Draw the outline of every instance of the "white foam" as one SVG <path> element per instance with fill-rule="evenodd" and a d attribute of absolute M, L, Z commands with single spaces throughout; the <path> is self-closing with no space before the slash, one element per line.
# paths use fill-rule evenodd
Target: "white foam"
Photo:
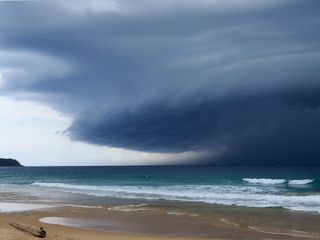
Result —
<path fill-rule="evenodd" d="M 320 213 L 320 207 L 319 205 L 317 206 L 313 206 L 312 208 L 305 206 L 296 206 L 288 207 L 289 210 L 296 211 L 311 212 Z"/>
<path fill-rule="evenodd" d="M 194 214 L 183 212 L 169 211 L 167 211 L 166 214 L 169 215 L 185 216 L 189 216 L 194 217 L 200 216 L 198 214 Z"/>
<path fill-rule="evenodd" d="M 264 184 L 252 185 L 183 185 L 161 186 L 111 186 L 78 185 L 58 183 L 35 183 L 32 185 L 54 188 L 58 191 L 80 194 L 84 194 L 92 196 L 104 196 L 124 198 L 136 198 L 143 199 L 185 201 L 202 202 L 214 204 L 231 205 L 250 207 L 281 207 L 297 211 L 316 211 L 320 213 L 320 194 L 306 195 L 284 195 L 280 187 L 276 185 L 269 186 Z M 126 206 L 121 210 L 128 210 L 132 211 L 134 208 Z"/>
<path fill-rule="evenodd" d="M 315 235 L 312 233 L 301 231 L 297 231 L 293 229 L 292 228 L 291 232 L 283 232 L 273 231 L 270 229 L 271 230 L 261 228 L 261 227 L 248 226 L 249 229 L 263 233 L 279 235 L 281 235 L 293 237 L 301 237 L 311 239 L 319 239 L 319 237 L 317 234 Z"/>
<path fill-rule="evenodd" d="M 87 208 L 96 209 L 100 209 L 104 207 L 100 206 L 97 206 L 85 205 L 69 204 L 54 204 L 57 206 L 69 207 L 80 208 Z"/>
<path fill-rule="evenodd" d="M 136 205 L 125 205 L 115 206 L 107 208 L 108 210 L 115 211 L 121 211 L 125 212 L 138 211 L 148 211 L 152 210 L 151 208 L 147 208 L 147 204 L 140 204 Z"/>
<path fill-rule="evenodd" d="M 286 179 L 277 179 L 261 178 L 243 178 L 242 180 L 249 183 L 258 184 L 263 184 L 267 185 L 276 184 L 281 184 L 286 183 Z"/>
<path fill-rule="evenodd" d="M 304 185 L 309 184 L 315 181 L 313 180 L 315 179 L 302 179 L 300 180 L 292 180 L 287 183 L 290 185 Z"/>
<path fill-rule="evenodd" d="M 92 185 L 79 185 L 73 184 L 55 183 L 39 182 L 35 182 L 30 185 L 33 185 L 48 187 L 65 188 L 70 188 L 82 190 L 99 190 L 100 188 L 100 186 Z"/>
<path fill-rule="evenodd" d="M 27 211 L 43 209 L 48 208 L 50 208 L 54 206 L 42 204 L 38 204 L 20 203 L 2 202 L 0 202 L 0 213 L 17 212 Z"/>
<path fill-rule="evenodd" d="M 222 218 L 221 217 L 220 221 L 229 225 L 232 225 L 236 227 L 239 227 L 240 225 L 236 223 L 226 219 Z"/>

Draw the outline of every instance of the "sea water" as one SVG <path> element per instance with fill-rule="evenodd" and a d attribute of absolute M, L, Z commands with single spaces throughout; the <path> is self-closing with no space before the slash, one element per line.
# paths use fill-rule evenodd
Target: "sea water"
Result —
<path fill-rule="evenodd" d="M 195 202 L 210 204 L 232 205 L 244 207 L 267 208 L 282 208 L 294 211 L 300 211 L 320 214 L 320 166 L 299 166 L 291 167 L 279 166 L 275 167 L 267 166 L 150 166 L 128 167 L 34 167 L 0 168 L 0 201 L 46 201 L 90 198 L 92 199 L 106 197 L 121 199 L 132 199 L 145 200 Z"/>

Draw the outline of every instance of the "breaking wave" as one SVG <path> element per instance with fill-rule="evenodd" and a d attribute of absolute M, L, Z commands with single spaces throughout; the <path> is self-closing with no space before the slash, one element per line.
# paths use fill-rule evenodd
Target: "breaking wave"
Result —
<path fill-rule="evenodd" d="M 320 212 L 320 194 L 300 195 L 294 195 L 286 193 L 278 189 L 276 185 L 273 186 L 244 184 L 240 185 L 181 185 L 159 186 L 154 186 L 134 185 L 130 186 L 112 185 L 108 186 L 84 185 L 57 183 L 35 182 L 33 186 L 48 188 L 58 191 L 102 197 L 134 198 L 156 200 L 187 201 L 208 203 L 213 204 L 232 205 L 248 207 L 258 207 L 262 208 L 269 207 L 281 207 L 295 211 Z M 282 184 L 289 181 L 280 179 L 271 179 L 255 181 L 251 178 L 248 183 L 269 184 Z M 298 181 L 301 185 L 303 180 L 290 180 L 292 181 Z M 304 184 L 310 183 L 304 180 Z"/>
<path fill-rule="evenodd" d="M 293 185 L 304 185 L 309 184 L 315 181 L 314 179 L 303 179 L 301 180 L 292 180 L 288 182 L 288 184 Z"/>
<path fill-rule="evenodd" d="M 314 179 L 304 179 L 294 180 L 278 179 L 260 178 L 243 178 L 242 180 L 245 182 L 253 184 L 261 184 L 268 185 L 279 184 L 283 184 L 287 183 L 290 185 L 304 185 L 309 184 L 315 181 Z"/>
<path fill-rule="evenodd" d="M 243 178 L 242 180 L 249 183 L 258 184 L 264 184 L 268 185 L 273 184 L 281 184 L 286 183 L 286 180 L 284 179 L 277 179 L 261 178 Z"/>

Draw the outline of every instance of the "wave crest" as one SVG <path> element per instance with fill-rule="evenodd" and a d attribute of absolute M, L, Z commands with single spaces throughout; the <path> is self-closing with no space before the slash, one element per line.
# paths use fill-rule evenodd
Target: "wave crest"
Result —
<path fill-rule="evenodd" d="M 270 207 L 281 207 L 297 211 L 301 211 L 320 212 L 320 194 L 306 195 L 283 195 L 277 186 L 259 185 L 178 185 L 163 186 L 131 185 L 106 185 L 102 186 L 90 185 L 82 185 L 59 183 L 52 183 L 36 182 L 32 184 L 35 187 L 53 188 L 59 191 L 78 194 L 84 194 L 92 196 L 107 197 L 129 198 L 158 200 L 204 202 L 211 204 L 234 205 L 246 207 L 257 207 L 261 208 Z M 280 179 L 271 179 L 272 184 L 288 182 L 286 180 Z M 270 178 L 266 181 L 260 179 L 257 181 L 270 184 Z"/>
<path fill-rule="evenodd" d="M 303 179 L 299 180 L 292 180 L 287 183 L 290 185 L 304 185 L 309 184 L 315 181 L 314 179 Z"/>
<path fill-rule="evenodd" d="M 281 184 L 286 183 L 286 179 L 277 179 L 261 178 L 243 178 L 242 180 L 249 183 L 258 184 L 263 184 L 267 185 L 274 184 Z"/>
<path fill-rule="evenodd" d="M 280 179 L 259 178 L 243 178 L 242 180 L 245 182 L 253 184 L 274 185 L 272 184 L 283 184 L 288 183 L 288 185 L 304 185 L 309 184 L 315 181 L 314 179 L 296 179 L 292 180 Z"/>

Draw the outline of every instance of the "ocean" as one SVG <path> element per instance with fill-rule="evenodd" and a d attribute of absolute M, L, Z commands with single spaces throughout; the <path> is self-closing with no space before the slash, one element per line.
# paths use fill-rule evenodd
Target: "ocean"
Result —
<path fill-rule="evenodd" d="M 203 203 L 211 205 L 220 205 L 259 208 L 279 208 L 297 212 L 305 212 L 315 214 L 320 214 L 320 166 L 298 166 L 292 167 L 280 166 L 276 167 L 266 166 L 150 166 L 128 167 L 102 167 L 42 167 L 0 168 L 0 201 L 47 202 L 70 202 L 70 198 L 74 202 L 86 199 L 103 199 L 107 198 L 118 199 L 152 200 L 167 202 L 188 202 Z"/>

